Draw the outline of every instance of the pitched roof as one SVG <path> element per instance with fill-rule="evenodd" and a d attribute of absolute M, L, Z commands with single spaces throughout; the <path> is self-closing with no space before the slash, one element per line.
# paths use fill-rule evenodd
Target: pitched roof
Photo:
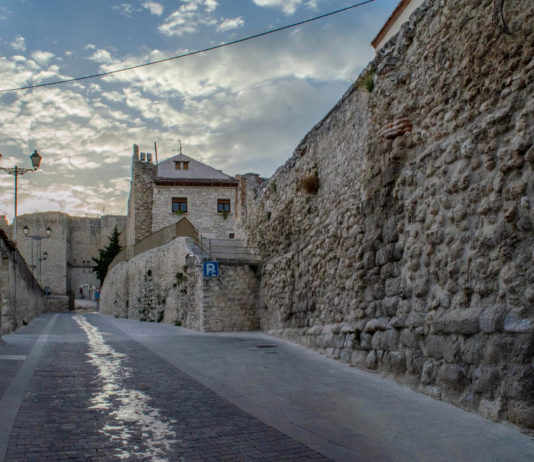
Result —
<path fill-rule="evenodd" d="M 400 16 L 407 7 L 410 4 L 411 0 L 401 0 L 395 9 L 381 29 L 371 43 L 372 46 L 376 49 L 381 40 L 384 38 L 390 29 Z"/>
<path fill-rule="evenodd" d="M 184 154 L 178 154 L 159 163 L 157 167 L 157 180 L 198 180 L 203 181 L 207 180 L 216 181 L 235 180 L 234 178 L 224 173 L 194 159 Z M 188 169 L 186 170 L 182 169 L 178 170 L 175 168 L 176 162 L 189 162 Z"/>

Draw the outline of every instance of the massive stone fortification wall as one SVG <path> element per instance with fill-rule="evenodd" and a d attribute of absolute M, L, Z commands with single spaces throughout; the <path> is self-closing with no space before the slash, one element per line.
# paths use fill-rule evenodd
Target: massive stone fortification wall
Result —
<path fill-rule="evenodd" d="M 534 2 L 507 0 L 505 12 L 513 36 L 503 34 L 493 23 L 493 1 L 439 0 L 426 3 L 385 47 L 330 113 L 303 140 L 289 161 L 267 182 L 249 190 L 244 202 L 248 213 L 239 216 L 250 243 L 258 246 L 265 261 L 262 271 L 260 319 L 262 328 L 363 368 L 377 370 L 426 393 L 496 419 L 503 418 L 527 426 L 534 427 L 534 230 Z M 369 94 L 370 80 L 374 75 L 374 89 Z"/>
<path fill-rule="evenodd" d="M 64 311 L 72 306 L 73 298 L 80 296 L 79 287 L 89 285 L 98 287 L 99 283 L 92 269 L 94 265 L 92 257 L 98 257 L 98 249 L 104 248 L 109 242 L 109 238 L 115 226 L 122 232 L 120 243 L 124 246 L 126 220 L 126 216 L 104 216 L 99 218 L 79 217 L 72 217 L 67 214 L 59 212 L 47 212 L 22 215 L 17 218 L 19 230 L 18 235 L 18 248 L 28 266 L 35 265 L 33 273 L 40 282 L 42 287 L 49 287 L 54 298 L 49 300 L 48 311 Z M 29 228 L 29 235 L 44 237 L 40 240 L 41 252 L 41 257 L 47 252 L 48 258 L 39 262 L 39 241 L 23 235 L 22 230 L 26 224 Z M 50 237 L 46 239 L 46 229 L 49 225 L 52 231 Z"/>
<path fill-rule="evenodd" d="M 153 322 L 165 322 L 201 331 L 209 332 L 258 329 L 257 307 L 259 277 L 249 265 L 220 264 L 220 277 L 207 280 L 203 279 L 201 257 L 197 255 L 199 251 L 190 238 L 179 237 L 169 243 L 140 254 L 126 262 L 120 262 L 108 272 L 101 293 L 100 312 L 114 316 Z"/>
<path fill-rule="evenodd" d="M 45 301 L 43 291 L 32 275 L 25 262 L 13 243 L 4 231 L 0 229 L 0 336 L 11 332 L 45 311 Z"/>

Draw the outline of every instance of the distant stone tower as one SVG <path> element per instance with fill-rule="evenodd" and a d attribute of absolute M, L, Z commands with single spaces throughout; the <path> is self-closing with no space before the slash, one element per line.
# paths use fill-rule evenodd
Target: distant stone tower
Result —
<path fill-rule="evenodd" d="M 152 155 L 149 153 L 139 153 L 139 145 L 133 144 L 132 171 L 130 190 L 130 194 L 128 202 L 128 222 L 127 226 L 128 250 L 128 258 L 133 257 L 130 254 L 135 244 L 152 233 L 152 218 L 153 196 L 154 182 L 156 178 L 157 171 L 157 167 L 152 161 Z"/>

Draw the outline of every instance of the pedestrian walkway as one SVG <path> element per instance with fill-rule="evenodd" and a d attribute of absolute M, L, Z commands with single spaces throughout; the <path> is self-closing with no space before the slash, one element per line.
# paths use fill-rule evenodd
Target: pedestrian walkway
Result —
<path fill-rule="evenodd" d="M 413 392 L 389 381 L 326 358 L 293 344 L 259 333 L 203 334 L 168 325 L 111 318 L 98 313 L 45 314 L 15 333 L 4 337 L 5 343 L 0 346 L 0 461 L 252 461 L 338 460 L 343 461 L 534 461 L 534 440 L 513 426 L 493 423 L 447 404 Z"/>

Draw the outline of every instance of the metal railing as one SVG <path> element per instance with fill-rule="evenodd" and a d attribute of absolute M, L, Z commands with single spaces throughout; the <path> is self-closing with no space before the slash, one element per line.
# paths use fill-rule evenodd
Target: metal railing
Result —
<path fill-rule="evenodd" d="M 196 242 L 197 246 L 201 249 L 202 253 L 208 255 L 210 259 L 237 261 L 244 261 L 252 263 L 260 263 L 261 259 L 257 254 L 256 256 L 257 247 L 249 245 L 246 245 L 241 241 L 237 239 L 217 239 L 201 237 Z"/>

